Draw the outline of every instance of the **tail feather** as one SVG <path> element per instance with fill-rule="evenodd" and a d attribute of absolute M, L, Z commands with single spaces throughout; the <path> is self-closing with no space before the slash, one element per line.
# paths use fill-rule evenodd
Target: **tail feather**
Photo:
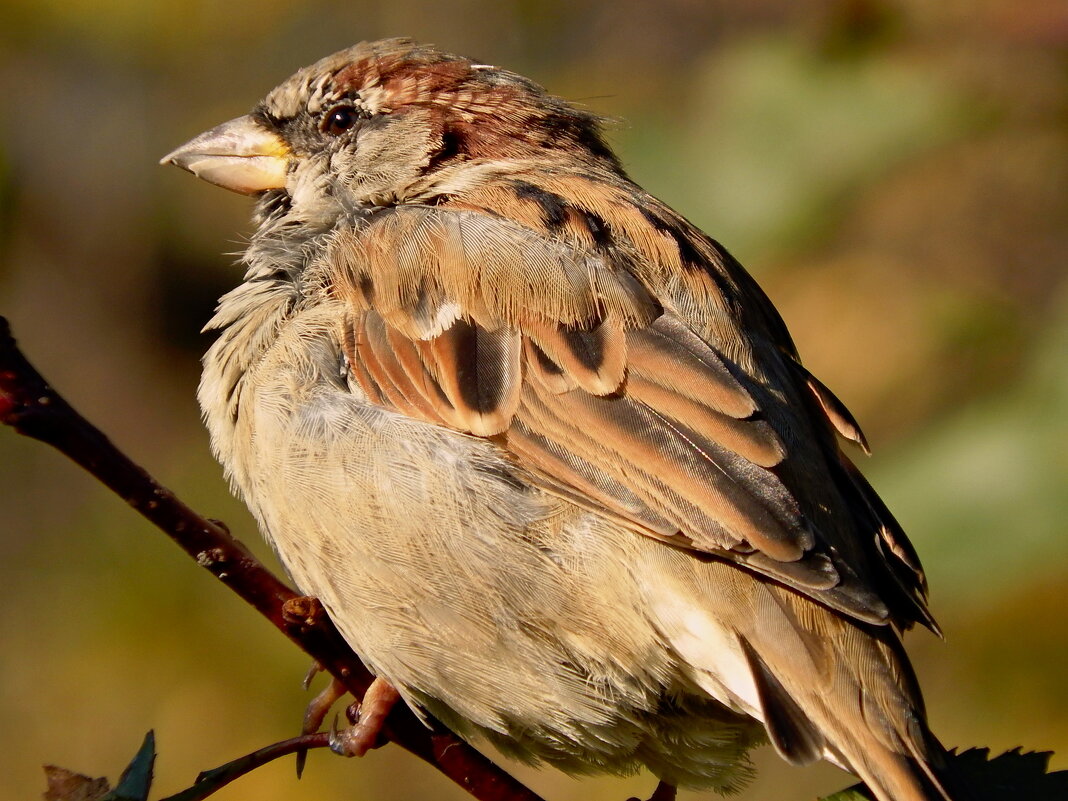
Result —
<path fill-rule="evenodd" d="M 943 749 L 928 729 L 920 688 L 894 627 L 853 620 L 774 581 L 754 578 L 731 565 L 712 561 L 699 573 L 671 572 L 674 583 L 661 574 L 646 588 L 667 640 L 689 666 L 698 685 L 709 696 L 760 719 L 777 751 L 792 764 L 806 764 L 822 757 L 861 777 L 878 801 L 971 801 L 951 779 Z"/>
<path fill-rule="evenodd" d="M 867 754 L 856 757 L 849 768 L 861 778 L 877 799 L 890 801 L 920 799 L 924 801 L 979 801 L 987 796 L 971 784 L 970 780 L 954 768 L 950 755 L 932 734 L 926 728 L 922 748 L 910 748 L 907 754 L 897 753 L 875 756 Z"/>
<path fill-rule="evenodd" d="M 932 762 L 936 757 L 929 750 L 923 753 L 912 749 L 907 754 L 884 749 L 863 750 L 854 746 L 847 749 L 851 754 L 845 755 L 846 767 L 859 776 L 879 801 L 967 801 L 963 797 L 951 793 L 940 775 L 942 771 L 934 769 Z"/>
<path fill-rule="evenodd" d="M 783 638 L 762 637 L 754 630 L 739 638 L 754 680 L 769 738 L 783 757 L 798 765 L 823 757 L 858 775 L 879 801 L 967 801 L 950 780 L 944 749 L 929 731 L 918 685 L 896 634 L 890 627 L 871 626 L 845 620 L 832 613 L 812 609 L 808 600 L 772 590 L 795 627 L 823 629 L 821 638 L 803 637 L 804 642 L 835 643 L 833 648 L 814 650 L 809 646 L 805 657 L 816 670 L 797 670 L 801 660 L 795 649 L 785 647 Z"/>
<path fill-rule="evenodd" d="M 743 637 L 740 641 L 756 686 L 758 699 L 764 716 L 764 724 L 770 740 L 780 755 L 791 764 L 800 765 L 810 764 L 821 758 L 825 749 L 824 737 L 813 725 L 803 710 L 786 691 L 780 682 L 759 657 L 751 645 Z"/>

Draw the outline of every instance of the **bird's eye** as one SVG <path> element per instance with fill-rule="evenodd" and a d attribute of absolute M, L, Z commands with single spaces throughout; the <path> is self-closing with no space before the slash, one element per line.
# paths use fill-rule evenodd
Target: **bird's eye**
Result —
<path fill-rule="evenodd" d="M 359 119 L 359 112 L 352 105 L 339 105 L 329 110 L 324 117 L 321 126 L 322 131 L 328 134 L 336 136 L 341 134 L 350 129 Z"/>

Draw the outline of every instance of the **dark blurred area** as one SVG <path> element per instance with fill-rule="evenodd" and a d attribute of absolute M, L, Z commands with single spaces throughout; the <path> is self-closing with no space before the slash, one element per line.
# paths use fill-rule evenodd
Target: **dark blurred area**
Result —
<path fill-rule="evenodd" d="M 808 366 L 850 404 L 876 450 L 863 466 L 923 555 L 947 643 L 921 632 L 906 638 L 927 694 L 933 726 L 947 745 L 1056 750 L 1053 768 L 1068 768 L 1068 46 L 1068 6 L 1058 0 L 845 0 L 829 2 L 693 0 L 382 2 L 177 2 L 173 0 L 6 0 L 0 8 L 0 307 L 30 359 L 77 408 L 180 496 L 264 552 L 244 507 L 231 499 L 199 422 L 194 394 L 205 337 L 198 334 L 217 298 L 241 276 L 234 257 L 249 231 L 250 202 L 156 164 L 160 156 L 198 132 L 241 113 L 295 69 L 359 40 L 403 34 L 527 74 L 554 92 L 618 120 L 609 135 L 634 177 L 724 243 L 760 280 L 786 317 Z M 297 732 L 307 695 L 299 686 L 308 661 L 115 497 L 47 448 L 3 430 L 0 434 L 0 559 L 5 587 L 0 613 L 0 798 L 39 798 L 44 762 L 114 778 L 150 727 L 158 732 L 158 792 L 176 793 L 202 770 Z M 356 763 L 315 752 L 299 785 L 289 761 L 265 768 L 219 794 L 219 799 L 465 798 L 463 793 L 398 749 L 385 748 Z M 804 801 L 851 783 L 833 768 L 790 769 L 764 748 L 759 780 L 740 797 L 754 801 Z M 652 791 L 653 779 L 578 779 L 521 769 L 532 786 L 553 799 L 617 799 Z"/>

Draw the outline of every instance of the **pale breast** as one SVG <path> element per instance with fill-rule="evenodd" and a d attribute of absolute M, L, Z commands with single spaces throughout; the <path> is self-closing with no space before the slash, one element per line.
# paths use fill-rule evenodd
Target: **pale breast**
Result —
<path fill-rule="evenodd" d="M 690 783 L 731 783 L 737 778 L 733 765 L 755 737 L 753 728 L 706 698 L 687 701 L 707 711 L 673 709 L 667 697 L 695 690 L 658 625 L 648 614 L 639 576 L 649 549 L 663 547 L 534 487 L 490 442 L 374 407 L 345 377 L 334 326 L 338 311 L 325 304 L 291 315 L 229 390 L 222 378 L 228 358 L 220 350 L 208 356 L 201 393 L 217 453 L 299 589 L 320 599 L 348 641 L 376 673 L 389 679 L 412 706 L 425 709 L 462 732 L 486 735 L 507 751 L 577 770 L 595 764 L 622 773 L 651 760 Z M 720 744 L 722 764 L 709 752 L 653 756 L 656 744 L 675 725 Z M 662 760 L 684 761 L 686 767 L 665 767 Z"/>

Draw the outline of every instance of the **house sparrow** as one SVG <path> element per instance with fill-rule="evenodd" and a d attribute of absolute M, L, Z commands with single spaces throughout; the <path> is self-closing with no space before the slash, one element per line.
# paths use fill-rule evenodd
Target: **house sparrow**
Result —
<path fill-rule="evenodd" d="M 926 606 L 926 583 L 916 553 L 888 510 L 839 446 L 837 436 L 867 446 L 844 404 L 803 367 L 781 317 L 761 289 L 724 248 L 630 180 L 600 133 L 600 120 L 519 75 L 401 39 L 359 44 L 295 73 L 249 113 L 199 136 L 163 159 L 208 181 L 258 198 L 244 282 L 223 297 L 209 327 L 220 334 L 206 356 L 199 396 L 215 453 L 299 589 L 320 599 L 343 635 L 381 681 L 420 714 L 429 713 L 465 737 L 484 737 L 512 756 L 569 771 L 627 774 L 646 766 L 666 784 L 733 791 L 753 773 L 745 752 L 766 736 L 791 764 L 827 759 L 860 775 L 881 801 L 946 798 L 941 748 L 927 728 L 921 695 L 898 634 L 917 622 L 938 631 Z"/>

